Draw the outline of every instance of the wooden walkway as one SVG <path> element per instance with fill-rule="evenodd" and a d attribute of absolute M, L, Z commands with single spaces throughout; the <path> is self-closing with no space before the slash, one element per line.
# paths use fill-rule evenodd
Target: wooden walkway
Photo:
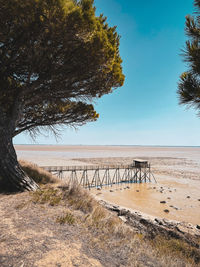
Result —
<path fill-rule="evenodd" d="M 145 165 L 145 167 L 137 166 L 133 164 L 131 165 L 102 165 L 98 166 L 94 165 L 82 166 L 45 166 L 41 168 L 56 175 L 61 179 L 66 180 L 70 183 L 77 183 L 86 188 L 90 189 L 94 187 L 98 188 L 102 188 L 104 186 L 111 186 L 115 184 L 128 183 L 138 183 L 149 182 L 153 181 L 156 182 L 155 178 L 151 170 L 150 164 Z"/>

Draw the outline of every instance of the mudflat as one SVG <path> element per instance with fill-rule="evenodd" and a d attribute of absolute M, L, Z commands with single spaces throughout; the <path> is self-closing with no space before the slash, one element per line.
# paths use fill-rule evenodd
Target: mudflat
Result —
<path fill-rule="evenodd" d="M 93 189 L 92 193 L 105 200 L 157 217 L 170 219 L 200 225 L 200 147 L 173 147 L 117 146 L 65 146 L 17 145 L 16 147 L 18 158 L 29 160 L 41 166 L 55 165 L 60 166 L 102 164 L 108 165 L 111 164 L 130 164 L 134 158 L 139 158 L 148 160 L 151 164 L 153 172 L 157 180 L 157 184 L 152 183 L 144 184 L 129 184 L 128 187 L 124 184 L 113 187 L 104 187 L 100 192 Z M 168 212 L 163 211 L 168 209 Z"/>

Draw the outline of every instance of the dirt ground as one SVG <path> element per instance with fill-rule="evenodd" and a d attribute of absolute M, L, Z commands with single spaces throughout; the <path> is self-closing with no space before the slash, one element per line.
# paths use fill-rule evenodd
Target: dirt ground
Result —
<path fill-rule="evenodd" d="M 114 267 L 125 266 L 130 267 L 143 266 L 168 267 L 175 266 L 180 267 L 193 266 L 182 254 L 178 256 L 172 250 L 172 254 L 158 251 L 154 248 L 149 241 L 143 241 L 143 235 L 134 232 L 129 226 L 124 224 L 115 214 L 105 210 L 95 201 L 93 211 L 84 213 L 79 209 L 72 209 L 64 202 L 58 205 L 53 205 L 44 199 L 44 203 L 35 200 L 33 193 L 22 193 L 10 195 L 0 194 L 0 267 L 42 267 L 51 266 L 68 267 L 72 266 L 79 267 L 88 267 L 92 266 L 97 267 L 102 266 Z M 70 217 L 67 223 L 61 223 L 60 216 L 70 211 L 75 219 L 75 223 L 71 223 Z M 77 204 L 81 203 L 85 206 L 85 201 L 74 199 Z"/>
<path fill-rule="evenodd" d="M 39 207 L 31 202 L 27 205 L 23 206 L 30 197 L 29 193 L 22 193 L 24 194 L 6 195 L 0 195 L 0 216 L 1 220 L 0 225 L 0 266 L 17 266 L 15 267 L 46 266 L 102 266 L 99 260 L 94 258 L 88 249 L 86 254 L 86 252 L 84 239 L 90 239 L 84 235 L 84 231 L 77 225 L 61 225 L 56 222 L 56 217 L 63 211 L 63 207 L 50 207 L 41 206 Z M 100 252 L 99 257 L 103 256 Z"/>
<path fill-rule="evenodd" d="M 78 210 L 71 210 L 76 220 L 75 224 L 66 223 L 62 224 L 57 221 L 60 215 L 64 214 L 70 210 L 66 205 L 54 205 L 34 203 L 31 193 L 23 193 L 19 194 L 7 195 L 0 194 L 0 267 L 9 267 L 56 266 L 68 267 L 73 266 L 79 267 L 102 266 L 159 266 L 156 262 L 156 256 L 149 250 L 150 253 L 144 253 L 143 245 L 139 245 L 138 240 L 132 240 L 135 250 L 133 256 L 134 260 L 131 264 L 127 263 L 131 254 L 131 247 L 127 244 L 128 240 L 123 241 L 123 239 L 113 235 L 113 237 L 106 232 L 102 234 L 99 229 L 85 224 L 85 220 L 90 214 L 85 214 Z M 98 221 L 98 216 L 94 219 Z M 149 262 L 147 265 L 142 263 Z"/>

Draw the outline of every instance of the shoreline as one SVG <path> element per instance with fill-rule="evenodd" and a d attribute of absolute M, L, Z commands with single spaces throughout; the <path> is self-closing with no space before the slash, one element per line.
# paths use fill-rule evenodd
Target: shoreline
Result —
<path fill-rule="evenodd" d="M 162 181 L 157 178 L 158 182 L 157 184 L 148 183 L 136 184 L 120 184 L 115 186 L 109 187 L 104 187 L 100 190 L 92 189 L 92 193 L 97 196 L 101 199 L 129 209 L 136 210 L 142 213 L 148 214 L 153 217 L 162 218 L 169 220 L 179 221 L 193 224 L 194 225 L 200 225 L 200 215 L 199 210 L 200 204 L 199 193 L 198 188 L 195 188 L 196 184 L 198 187 L 200 183 L 199 181 L 192 181 L 190 187 L 182 181 L 177 180 L 173 181 L 166 179 Z M 189 189 L 190 193 L 187 193 Z"/>
<path fill-rule="evenodd" d="M 121 220 L 132 228 L 136 232 L 143 235 L 145 237 L 152 239 L 159 235 L 163 236 L 168 239 L 169 238 L 173 238 L 184 241 L 193 247 L 200 248 L 199 242 L 200 234 L 200 225 L 195 226 L 190 223 L 186 223 L 173 220 L 169 220 L 162 218 L 155 217 L 148 214 L 117 205 L 113 203 L 99 199 L 98 197 L 94 198 L 104 207 L 117 215 Z"/>
<path fill-rule="evenodd" d="M 167 227 L 178 231 L 184 233 L 194 235 L 198 237 L 200 237 L 200 225 L 195 225 L 191 223 L 184 222 L 175 220 L 171 220 L 164 218 L 159 217 L 148 214 L 145 213 L 138 210 L 133 209 L 125 207 L 120 205 L 116 205 L 115 203 L 103 200 L 100 198 L 96 196 L 94 196 L 95 198 L 98 202 L 109 210 L 110 210 L 119 214 L 118 215 L 124 222 L 128 222 L 129 220 L 130 215 L 132 215 L 136 217 L 138 222 L 139 221 L 144 221 L 145 220 L 150 223 L 159 226 Z"/>

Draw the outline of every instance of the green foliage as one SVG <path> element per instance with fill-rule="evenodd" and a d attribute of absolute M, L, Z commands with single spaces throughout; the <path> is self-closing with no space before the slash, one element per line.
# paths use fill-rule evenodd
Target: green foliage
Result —
<path fill-rule="evenodd" d="M 1 19 L 0 30 L 0 110 L 6 117 L 15 120 L 16 129 L 12 132 L 14 136 L 24 131 L 36 132 L 47 127 L 52 130 L 57 125 L 81 125 L 87 122 L 96 120 L 98 117 L 91 102 L 93 98 L 97 98 L 109 93 L 114 89 L 123 85 L 124 79 L 121 65 L 122 61 L 119 54 L 119 36 L 116 31 L 116 27 L 109 27 L 103 14 L 98 17 L 95 14 L 95 8 L 92 0 L 75 1 L 71 0 L 31 0 L 27 1 L 21 0 L 0 0 L 0 15 Z"/>
<path fill-rule="evenodd" d="M 186 26 L 185 30 L 187 35 L 189 39 L 186 43 L 186 47 L 183 55 L 189 67 L 188 71 L 183 73 L 180 77 L 178 88 L 178 92 L 181 104 L 184 104 L 195 107 L 200 114 L 200 0 L 195 0 L 194 3 L 196 10 L 196 16 L 186 16 Z"/>

